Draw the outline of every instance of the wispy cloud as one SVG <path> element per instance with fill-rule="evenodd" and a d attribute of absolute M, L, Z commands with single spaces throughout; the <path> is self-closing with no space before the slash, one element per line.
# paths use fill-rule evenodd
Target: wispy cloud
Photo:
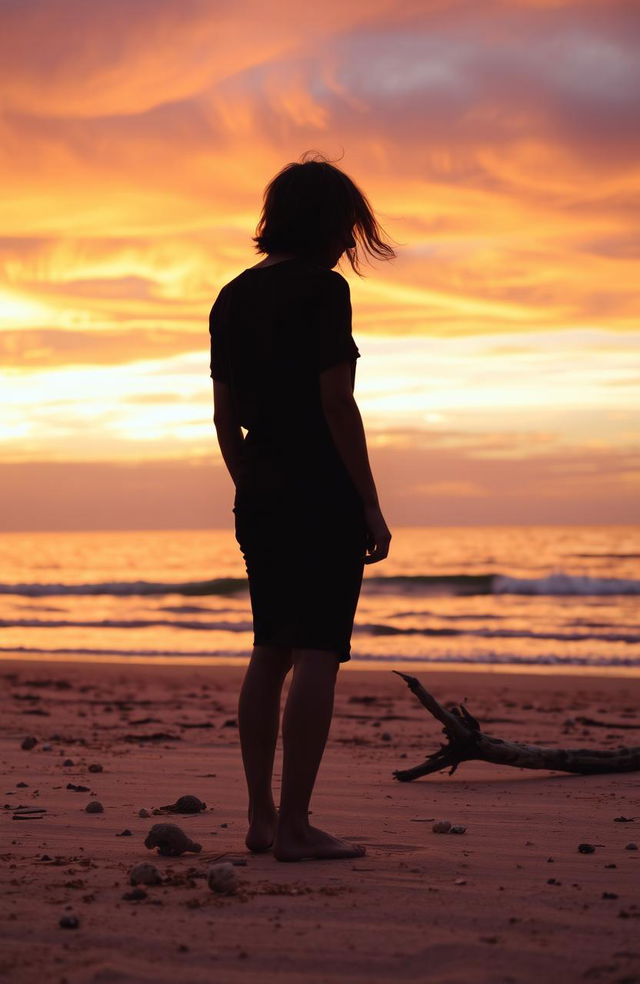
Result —
<path fill-rule="evenodd" d="M 2 233 L 0 240 L 1 382 L 7 398 L 5 460 L 63 460 L 69 449 L 97 460 L 212 455 L 207 314 L 220 286 L 256 260 L 251 241 L 266 181 L 285 163 L 313 147 L 333 157 L 367 192 L 385 227 L 399 243 L 397 260 L 351 280 L 355 333 L 363 355 L 358 371 L 358 393 L 376 448 L 419 449 L 424 438 L 461 456 L 462 474 L 417 476 L 424 488 L 457 490 L 470 507 L 485 480 L 463 470 L 484 454 L 525 461 L 567 447 L 588 455 L 589 439 L 620 453 L 638 436 L 632 385 L 640 371 L 636 336 L 640 304 L 637 295 L 640 73 L 637 5 L 623 0 L 376 0 L 299 5 L 290 0 L 213 4 L 206 0 L 105 0 L 98 5 L 72 0 L 8 0 L 0 6 Z"/>

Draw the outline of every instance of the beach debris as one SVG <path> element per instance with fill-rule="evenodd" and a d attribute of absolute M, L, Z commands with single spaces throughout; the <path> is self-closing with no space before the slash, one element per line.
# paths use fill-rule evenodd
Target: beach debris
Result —
<path fill-rule="evenodd" d="M 580 843 L 578 846 L 578 852 L 585 854 L 591 853 L 595 853 L 595 846 L 589 843 Z"/>
<path fill-rule="evenodd" d="M 454 880 L 454 884 L 457 885 L 465 885 L 467 882 L 465 878 L 460 877 Z"/>
<path fill-rule="evenodd" d="M 28 783 L 21 781 L 17 783 L 16 784 L 16 788 L 28 788 Z"/>
<path fill-rule="evenodd" d="M 47 752 L 52 751 L 53 747 L 51 744 L 48 743 L 41 746 L 42 750 L 43 751 Z"/>
<path fill-rule="evenodd" d="M 392 740 L 392 736 L 391 733 L 385 731 L 381 733 L 380 738 L 383 741 L 387 742 Z"/>
<path fill-rule="evenodd" d="M 33 736 L 28 736 L 23 739 L 21 746 L 22 749 L 28 751 L 32 750 L 38 743 L 38 739 Z"/>
<path fill-rule="evenodd" d="M 93 763 L 88 766 L 88 771 L 91 773 L 103 773 L 103 766 L 98 763 Z"/>
<path fill-rule="evenodd" d="M 449 820 L 441 820 L 435 822 L 432 827 L 432 831 L 435 833 L 448 833 L 452 826 Z"/>
<path fill-rule="evenodd" d="M 206 804 L 197 797 L 193 795 L 182 795 L 175 803 L 160 807 L 161 811 L 165 812 L 185 814 L 196 814 L 206 809 Z"/>
<path fill-rule="evenodd" d="M 131 891 L 123 894 L 122 899 L 128 901 L 142 901 L 148 897 L 148 893 L 144 889 L 137 887 Z"/>
<path fill-rule="evenodd" d="M 640 771 L 640 746 L 629 747 L 621 746 L 615 749 L 567 748 L 531 745 L 497 738 L 483 732 L 478 721 L 463 704 L 451 703 L 445 708 L 425 689 L 416 677 L 398 670 L 392 670 L 401 677 L 418 700 L 435 719 L 442 723 L 447 742 L 443 743 L 420 764 L 412 768 L 393 770 L 392 777 L 401 782 L 407 782 L 448 768 L 451 776 L 462 762 L 473 760 L 521 768 L 550 770 L 581 774 L 595 774 Z"/>
<path fill-rule="evenodd" d="M 629 843 L 625 845 L 625 850 L 633 851 L 637 851 L 638 849 L 638 844 L 634 842 L 629 842 Z"/>
<path fill-rule="evenodd" d="M 74 761 L 70 758 L 66 758 L 62 763 L 63 767 L 70 767 L 74 765 Z"/>
<path fill-rule="evenodd" d="M 79 920 L 77 916 L 73 915 L 63 915 L 59 921 L 59 927 L 65 929 L 75 929 L 79 927 Z"/>
<path fill-rule="evenodd" d="M 91 787 L 69 783 L 68 783 L 66 787 L 69 790 L 76 792 L 89 792 Z"/>
<path fill-rule="evenodd" d="M 638 819 L 640 819 L 638 817 L 634 817 L 628 818 L 623 816 L 619 816 L 614 818 L 614 822 L 624 823 L 633 822 Z"/>
<path fill-rule="evenodd" d="M 149 818 L 151 815 L 149 811 L 144 808 L 141 808 L 138 813 L 139 818 Z"/>
<path fill-rule="evenodd" d="M 169 856 L 179 856 L 187 852 L 200 853 L 202 849 L 201 845 L 192 841 L 180 827 L 172 824 L 155 824 L 151 829 L 144 842 L 145 846 L 149 849 L 157 848 L 160 855 Z"/>
<path fill-rule="evenodd" d="M 104 812 L 104 807 L 99 801 L 96 800 L 89 802 L 85 808 L 85 812 L 92 814 L 96 813 L 95 814 Z"/>
<path fill-rule="evenodd" d="M 126 828 L 121 832 L 116 834 L 115 836 L 118 837 L 125 837 L 132 836 L 132 832 L 130 829 Z"/>
<path fill-rule="evenodd" d="M 155 865 L 149 862 L 141 862 L 133 867 L 129 874 L 129 878 L 130 884 L 134 886 L 142 884 L 147 885 L 157 885 L 162 883 L 162 877 L 160 871 Z"/>
<path fill-rule="evenodd" d="M 464 834 L 466 831 L 466 826 L 458 824 L 453 824 L 450 828 L 450 833 L 455 834 Z"/>
<path fill-rule="evenodd" d="M 602 899 L 616 899 L 619 897 L 617 893 L 609 892 L 604 891 L 602 894 Z"/>
<path fill-rule="evenodd" d="M 225 895 L 237 894 L 238 883 L 233 863 L 227 862 L 222 862 L 209 867 L 207 876 L 208 886 L 214 892 Z"/>

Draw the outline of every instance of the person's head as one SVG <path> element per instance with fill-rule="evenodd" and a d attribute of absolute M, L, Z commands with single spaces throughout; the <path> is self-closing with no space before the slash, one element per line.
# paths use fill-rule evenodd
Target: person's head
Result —
<path fill-rule="evenodd" d="M 253 239 L 258 253 L 288 253 L 308 258 L 333 267 L 345 251 L 354 272 L 359 273 L 360 248 L 370 255 L 387 260 L 395 257 L 394 249 L 382 238 L 382 230 L 365 195 L 345 173 L 323 158 L 307 159 L 308 151 L 299 162 L 286 164 L 270 182 L 265 189 L 261 216 Z"/>

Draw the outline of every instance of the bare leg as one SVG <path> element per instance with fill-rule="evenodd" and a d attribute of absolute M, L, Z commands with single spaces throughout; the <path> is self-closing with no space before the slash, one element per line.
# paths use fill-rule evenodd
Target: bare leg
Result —
<path fill-rule="evenodd" d="M 260 852 L 268 850 L 274 841 L 277 819 L 271 786 L 275 750 L 279 727 L 281 693 L 284 680 L 292 664 L 290 648 L 271 646 L 255 646 L 244 678 L 238 701 L 238 717 L 242 754 L 249 796 L 249 827 L 245 840 L 246 845 L 251 851 Z"/>
<path fill-rule="evenodd" d="M 308 857 L 321 859 L 358 857 L 366 853 L 363 848 L 340 840 L 309 824 L 308 813 L 311 795 L 328 736 L 333 710 L 335 684 L 339 665 L 337 655 L 327 651 L 298 649 L 293 651 L 294 670 L 283 718 L 283 737 L 284 751 L 280 809 L 274 846 L 274 856 L 281 861 L 296 861 Z"/>

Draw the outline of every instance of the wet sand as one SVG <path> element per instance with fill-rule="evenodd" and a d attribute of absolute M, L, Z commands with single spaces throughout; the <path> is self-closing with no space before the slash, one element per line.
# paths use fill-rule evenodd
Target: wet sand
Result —
<path fill-rule="evenodd" d="M 246 797 L 236 718 L 242 667 L 4 661 L 0 665 L 0 756 L 3 774 L 0 977 L 11 982 L 191 982 L 364 982 L 429 981 L 456 984 L 517 984 L 590 981 L 623 984 L 640 982 L 640 854 L 625 845 L 640 842 L 640 774 L 580 776 L 467 762 L 451 777 L 445 771 L 409 784 L 395 781 L 392 770 L 419 764 L 444 739 L 440 729 L 394 672 L 340 670 L 333 723 L 312 802 L 311 822 L 368 848 L 361 860 L 284 862 L 245 849 Z M 640 744 L 640 678 L 440 670 L 415 673 L 441 703 L 465 700 L 487 734 L 549 746 L 606 748 Z M 152 824 L 165 821 L 179 824 L 203 851 L 174 858 L 157 856 L 143 845 Z M 215 860 L 233 862 L 238 893 L 223 897 L 207 888 L 206 871 Z M 143 888 L 147 897 L 130 900 L 129 870 L 142 860 L 158 866 L 163 883 Z M 154 815 L 153 810 L 186 794 L 198 796 L 208 807 L 198 815 Z M 466 826 L 465 834 L 434 834 L 432 822 L 443 819 Z M 276 754 L 274 794 L 278 802 L 282 754 L 280 741 Z M 76 916 L 78 928 L 60 928 L 63 916 Z M 100 801 L 103 812 L 86 813 L 87 804 Z M 30 751 L 20 746 L 30 735 L 38 740 Z M 584 841 L 596 847 L 591 854 L 577 851 Z"/>

